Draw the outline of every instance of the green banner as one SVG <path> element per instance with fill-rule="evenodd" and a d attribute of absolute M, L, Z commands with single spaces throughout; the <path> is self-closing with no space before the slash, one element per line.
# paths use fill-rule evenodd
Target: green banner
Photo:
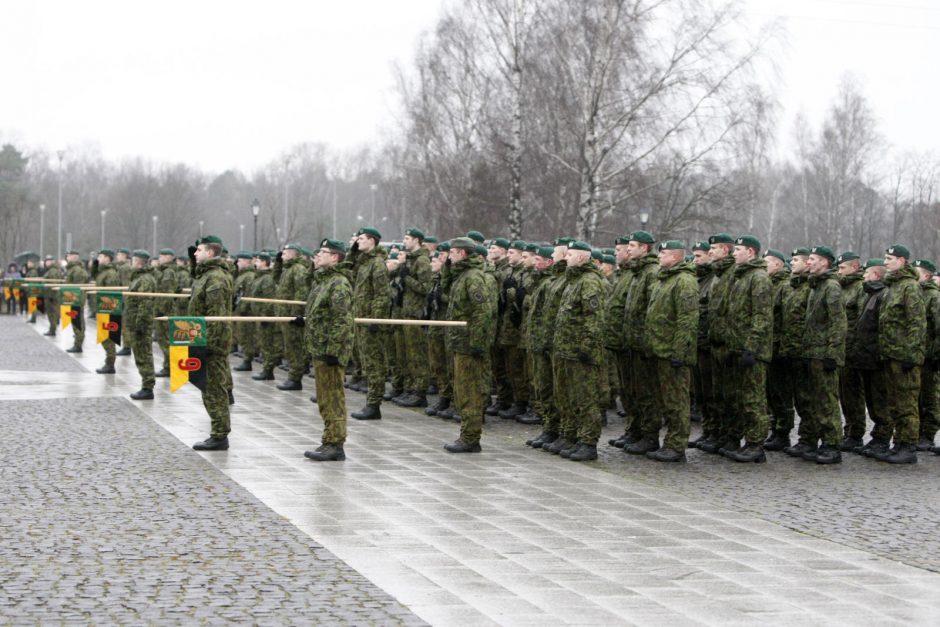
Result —
<path fill-rule="evenodd" d="M 168 322 L 169 340 L 170 344 L 174 346 L 190 346 L 203 347 L 207 345 L 207 338 L 206 336 L 207 324 L 203 317 L 170 317 Z"/>
<path fill-rule="evenodd" d="M 100 314 L 121 315 L 123 310 L 123 294 L 120 292 L 97 291 L 96 296 L 96 313 Z"/>
<path fill-rule="evenodd" d="M 73 306 L 77 306 L 81 305 L 82 299 L 82 290 L 79 288 L 61 288 L 59 291 L 62 305 Z"/>

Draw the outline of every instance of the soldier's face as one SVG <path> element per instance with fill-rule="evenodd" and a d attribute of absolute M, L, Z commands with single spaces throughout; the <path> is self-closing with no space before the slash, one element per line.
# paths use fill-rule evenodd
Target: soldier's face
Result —
<path fill-rule="evenodd" d="M 522 263 L 524 267 L 529 268 L 533 267 L 534 263 L 534 254 L 528 251 L 524 251 L 520 254 L 522 254 Z"/>
<path fill-rule="evenodd" d="M 838 265 L 838 274 L 845 276 L 852 274 L 860 270 L 860 264 L 858 260 L 852 260 L 843 262 Z"/>
<path fill-rule="evenodd" d="M 729 247 L 725 244 L 716 243 L 710 245 L 709 256 L 712 261 L 716 261 L 721 259 L 727 256 L 730 252 Z"/>
<path fill-rule="evenodd" d="M 924 268 L 919 267 L 915 269 L 918 275 L 919 282 L 927 282 L 932 279 L 933 275 L 930 271 Z"/>
<path fill-rule="evenodd" d="M 736 264 L 740 265 L 746 263 L 752 259 L 753 259 L 756 254 L 751 247 L 740 245 L 735 245 L 732 253 Z"/>
<path fill-rule="evenodd" d="M 131 265 L 133 269 L 141 269 L 145 267 L 146 261 L 143 257 L 133 257 L 131 260 Z"/>
<path fill-rule="evenodd" d="M 171 262 L 174 260 L 174 256 L 166 254 L 160 254 L 159 256 L 159 260 L 158 260 L 160 264 L 166 264 Z"/>
<path fill-rule="evenodd" d="M 195 256 L 197 263 L 202 263 L 209 259 L 212 256 L 205 244 L 199 244 L 195 252 Z"/>
<path fill-rule="evenodd" d="M 790 262 L 791 266 L 791 272 L 795 274 L 799 274 L 805 272 L 807 269 L 807 258 L 802 255 L 792 257 Z"/>
<path fill-rule="evenodd" d="M 440 272 L 443 263 L 442 258 L 439 256 L 431 259 L 431 268 L 434 273 Z"/>
<path fill-rule="evenodd" d="M 111 258 L 109 256 L 102 254 L 98 254 L 97 258 L 99 265 L 103 265 L 108 264 L 111 262 Z"/>
<path fill-rule="evenodd" d="M 695 250 L 693 253 L 693 263 L 698 266 L 708 264 L 711 260 L 711 259 L 708 251 L 699 250 Z"/>
<path fill-rule="evenodd" d="M 589 260 L 591 259 L 591 253 L 588 251 L 573 249 L 569 249 L 566 257 L 567 263 L 569 267 L 579 267 L 585 264 Z"/>
<path fill-rule="evenodd" d="M 906 263 L 906 258 L 893 255 L 889 254 L 886 254 L 884 260 L 885 258 L 885 266 L 888 272 L 894 272 L 902 268 Z"/>
<path fill-rule="evenodd" d="M 116 256 L 116 261 L 120 263 L 128 261 L 128 254 L 118 252 Z"/>
<path fill-rule="evenodd" d="M 299 252 L 292 248 L 287 249 L 282 249 L 282 259 L 285 261 L 295 258 Z"/>
<path fill-rule="evenodd" d="M 778 272 L 783 268 L 783 261 L 778 258 L 774 256 L 766 256 L 765 259 L 767 266 L 768 274 L 772 276 Z"/>
<path fill-rule="evenodd" d="M 66 260 L 69 263 L 71 263 L 79 261 L 79 256 L 74 254 L 69 254 L 71 255 L 67 255 Z"/>
<path fill-rule="evenodd" d="M 522 255 L 520 250 L 514 249 L 510 249 L 507 253 L 507 258 L 511 266 L 519 266 L 522 261 Z"/>
<path fill-rule="evenodd" d="M 628 244 L 615 244 L 615 255 L 617 263 L 620 264 L 625 262 L 631 259 L 628 249 Z"/>
<path fill-rule="evenodd" d="M 329 248 L 321 248 L 314 257 L 314 264 L 316 268 L 325 268 L 333 266 L 336 264 L 338 257 Z"/>
<path fill-rule="evenodd" d="M 375 240 L 365 234 L 360 234 L 356 240 L 359 250 L 363 252 L 369 252 L 373 250 L 375 246 Z"/>
<path fill-rule="evenodd" d="M 467 250 L 460 248 L 453 248 L 449 253 L 449 258 L 453 263 L 457 263 L 466 259 L 469 254 Z"/>
<path fill-rule="evenodd" d="M 238 269 L 242 270 L 245 269 L 251 265 L 251 260 L 244 258 L 239 258 L 237 261 L 237 265 Z"/>
<path fill-rule="evenodd" d="M 506 249 L 496 245 L 491 245 L 488 250 L 487 259 L 494 263 L 500 261 L 505 258 L 507 253 Z"/>
<path fill-rule="evenodd" d="M 414 251 L 419 248 L 421 243 L 419 239 L 409 235 L 405 235 L 403 238 L 403 245 L 405 250 L 410 251 Z"/>
<path fill-rule="evenodd" d="M 663 268 L 668 268 L 677 264 L 684 256 L 684 251 L 680 250 L 660 250 L 658 256 L 659 266 Z"/>
<path fill-rule="evenodd" d="M 555 263 L 566 260 L 567 253 L 568 251 L 567 246 L 561 245 L 554 247 L 553 256 L 552 258 Z"/>
<path fill-rule="evenodd" d="M 540 271 L 544 270 L 552 266 L 553 262 L 552 258 L 547 258 L 539 256 L 535 256 L 535 268 Z"/>
<path fill-rule="evenodd" d="M 863 281 L 867 282 L 876 281 L 880 281 L 884 277 L 885 271 L 885 266 L 872 266 L 865 269 L 863 276 Z"/>
<path fill-rule="evenodd" d="M 811 274 L 820 274 L 826 272 L 830 266 L 829 260 L 825 257 L 815 254 L 810 254 L 808 261 L 808 266 Z"/>
<path fill-rule="evenodd" d="M 646 254 L 648 249 L 646 245 L 636 241 L 631 240 L 626 245 L 627 254 L 629 259 L 632 260 L 638 259 Z"/>

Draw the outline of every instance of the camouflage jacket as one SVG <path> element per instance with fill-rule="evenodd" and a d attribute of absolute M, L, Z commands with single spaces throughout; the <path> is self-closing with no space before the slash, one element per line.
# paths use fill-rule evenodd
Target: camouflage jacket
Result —
<path fill-rule="evenodd" d="M 699 309 L 699 291 L 695 274 L 695 268 L 691 262 L 681 262 L 669 268 L 660 268 L 651 292 L 646 317 L 646 337 L 645 344 L 653 356 L 662 359 L 676 359 L 689 366 L 695 365 L 697 358 L 697 344 Z"/>
<path fill-rule="evenodd" d="M 711 263 L 713 278 L 709 290 L 707 319 L 709 344 L 713 347 L 725 347 L 731 344 L 731 332 L 728 314 L 730 307 L 730 299 L 731 287 L 735 279 L 734 260 L 731 254 Z"/>
<path fill-rule="evenodd" d="M 526 349 L 527 336 L 528 332 L 527 326 L 528 322 L 528 315 L 532 302 L 532 296 L 535 286 L 540 274 L 534 267 L 529 267 L 524 270 L 522 282 L 524 293 L 522 301 L 521 316 L 521 320 L 519 330 L 520 335 L 519 346 Z M 605 288 L 608 286 L 605 280 Z"/>
<path fill-rule="evenodd" d="M 522 320 L 523 304 L 526 294 L 525 277 L 526 273 L 522 265 L 514 266 L 506 264 L 506 270 L 499 287 L 499 328 L 497 342 L 498 346 L 516 346 L 520 343 L 521 335 L 520 329 Z"/>
<path fill-rule="evenodd" d="M 920 283 L 922 296 L 924 300 L 926 320 L 926 337 L 925 358 L 931 360 L 936 360 L 940 359 L 940 324 L 940 290 L 934 282 L 928 280 Z"/>
<path fill-rule="evenodd" d="M 649 300 L 649 296 L 656 279 L 656 275 L 659 269 L 657 255 L 650 254 L 634 261 L 633 279 L 630 283 L 626 296 L 622 320 L 625 348 L 649 355 L 649 348 L 646 344 L 645 321 Z"/>
<path fill-rule="evenodd" d="M 483 271 L 483 259 L 474 256 L 452 265 L 453 281 L 449 297 L 447 320 L 468 322 L 467 327 L 448 327 L 446 338 L 448 348 L 454 352 L 483 357 L 491 349 L 495 335 L 498 294 L 494 288 L 495 284 L 487 279 Z"/>
<path fill-rule="evenodd" d="M 95 278 L 96 287 L 109 287 L 122 286 L 117 270 L 113 264 L 107 264 L 99 266 L 98 272 Z"/>
<path fill-rule="evenodd" d="M 232 305 L 234 293 L 233 281 L 226 261 L 219 258 L 210 258 L 196 266 L 194 281 L 188 307 L 188 316 L 230 316 L 232 312 Z M 232 325 L 228 322 L 208 322 L 207 327 L 207 345 L 209 352 L 218 355 L 227 355 L 230 348 L 232 339 Z"/>
<path fill-rule="evenodd" d="M 715 277 L 711 263 L 699 265 L 695 268 L 698 286 L 699 319 L 697 337 L 698 350 L 706 352 L 709 348 L 709 341 L 708 334 L 709 330 L 708 317 L 709 304 L 711 291 L 714 285 Z"/>
<path fill-rule="evenodd" d="M 253 281 L 250 287 L 249 295 L 254 298 L 275 298 L 276 286 L 273 275 L 273 270 L 270 268 L 262 270 L 257 270 Z M 253 315 L 264 316 L 271 316 L 275 315 L 275 305 L 268 303 L 252 303 L 252 309 Z"/>
<path fill-rule="evenodd" d="M 116 262 L 114 265 L 117 270 L 120 283 L 121 286 L 129 286 L 134 271 L 130 262 L 124 261 L 122 262 Z"/>
<path fill-rule="evenodd" d="M 53 290 L 51 284 L 43 289 L 45 305 L 47 308 L 51 306 L 57 306 L 59 299 L 59 290 Z M 58 264 L 55 264 L 45 271 L 44 278 L 49 279 L 64 279 L 65 275 L 62 269 Z"/>
<path fill-rule="evenodd" d="M 337 267 L 318 269 L 315 273 L 310 289 L 305 310 L 305 330 L 304 337 L 307 351 L 314 359 L 322 359 L 328 356 L 335 356 L 343 367 L 351 360 L 354 332 L 354 318 L 352 312 L 352 286 L 346 270 Z"/>
<path fill-rule="evenodd" d="M 253 303 L 241 301 L 240 298 L 250 296 L 250 289 L 256 277 L 256 269 L 249 267 L 240 271 L 234 281 L 235 299 L 238 303 L 235 308 L 235 313 L 242 316 L 251 315 L 253 309 L 252 307 Z"/>
<path fill-rule="evenodd" d="M 177 284 L 176 293 L 183 293 L 184 289 L 192 288 L 193 279 L 187 268 L 177 266 L 176 270 Z M 174 309 L 177 316 L 185 316 L 188 308 L 188 299 L 174 299 L 175 305 Z"/>
<path fill-rule="evenodd" d="M 154 326 L 154 310 L 156 298 L 125 297 L 124 302 L 124 309 L 122 321 L 126 329 L 130 331 L 147 335 L 147 342 Z M 141 269 L 133 270 L 129 284 L 129 292 L 148 292 L 152 293 L 157 291 L 156 271 L 148 265 Z"/>
<path fill-rule="evenodd" d="M 846 367 L 867 370 L 877 370 L 881 368 L 881 361 L 878 336 L 878 319 L 881 302 L 885 294 L 885 284 L 881 281 L 863 282 L 863 292 L 866 298 L 854 327 L 847 335 L 846 350 Z"/>
<path fill-rule="evenodd" d="M 866 296 L 863 289 L 863 272 L 857 272 L 849 275 L 840 275 L 836 277 L 841 287 L 848 328 L 850 332 L 854 327 L 866 299 Z"/>
<path fill-rule="evenodd" d="M 602 276 L 598 268 L 589 261 L 580 267 L 567 267 L 565 273 L 565 286 L 560 298 L 554 326 L 553 339 L 554 356 L 563 359 L 580 361 L 597 365 L 604 363 L 603 330 L 604 303 L 606 299 L 606 290 Z"/>
<path fill-rule="evenodd" d="M 157 292 L 164 293 L 176 293 L 179 289 L 179 283 L 178 272 L 174 261 L 157 266 L 155 278 L 157 279 Z M 175 308 L 171 299 L 156 299 L 155 308 L 155 315 L 161 316 L 175 313 Z"/>
<path fill-rule="evenodd" d="M 527 351 L 544 350 L 544 341 L 538 343 L 537 339 L 544 334 L 543 312 L 549 285 L 555 277 L 554 266 L 551 266 L 542 271 L 534 271 L 530 291 L 526 298 L 526 305 L 524 313 L 522 345 Z"/>
<path fill-rule="evenodd" d="M 65 282 L 69 284 L 81 284 L 89 281 L 90 276 L 84 264 L 80 261 L 70 262 L 67 265 L 65 275 Z M 83 305 L 85 300 L 85 292 L 81 291 L 80 300 L 75 304 Z"/>
<path fill-rule="evenodd" d="M 388 254 L 384 247 L 378 246 L 367 253 L 357 252 L 355 266 L 355 276 L 353 297 L 355 317 L 372 318 L 388 318 L 390 311 L 389 282 L 387 269 L 385 263 Z"/>
<path fill-rule="evenodd" d="M 879 320 L 879 349 L 882 358 L 919 365 L 924 361 L 926 349 L 926 310 L 915 270 L 907 265 L 896 271 L 888 273 L 885 278 L 886 293 L 880 307 Z"/>
<path fill-rule="evenodd" d="M 844 365 L 847 322 L 842 292 L 836 273 L 832 270 L 823 273 L 810 275 L 808 279 L 810 290 L 807 303 L 801 356 L 808 359 L 833 359 L 839 366 Z"/>
<path fill-rule="evenodd" d="M 751 352 L 761 361 L 769 362 L 772 356 L 773 324 L 772 285 L 766 270 L 766 261 L 760 257 L 734 267 L 727 303 L 727 318 L 728 348 L 735 353 Z"/>
<path fill-rule="evenodd" d="M 442 284 L 443 276 L 442 272 L 432 273 L 431 287 L 426 297 L 425 307 L 422 318 L 428 320 L 442 320 L 446 319 L 447 304 L 448 300 Z M 440 338 L 444 337 L 444 327 L 430 326 L 427 330 L 427 335 L 430 337 Z"/>
<path fill-rule="evenodd" d="M 773 291 L 773 355 L 777 356 L 781 354 L 781 345 L 783 334 L 783 304 L 792 289 L 790 284 L 791 272 L 784 267 L 771 276 L 771 280 Z"/>
<path fill-rule="evenodd" d="M 300 255 L 282 263 L 282 270 L 277 282 L 275 298 L 286 300 L 307 301 L 308 290 L 307 275 L 309 265 L 305 258 Z M 279 316 L 293 316 L 300 315 L 302 305 L 291 305 L 279 304 L 274 308 Z"/>
<path fill-rule="evenodd" d="M 632 262 L 628 261 L 620 264 L 617 274 L 612 277 L 613 284 L 605 304 L 604 329 L 603 335 L 605 347 L 615 351 L 623 351 L 625 347 L 623 320 L 627 294 L 634 275 Z"/>
<path fill-rule="evenodd" d="M 810 289 L 808 282 L 808 273 L 791 274 L 790 284 L 791 290 L 785 295 L 782 305 L 782 334 L 779 345 L 780 356 L 797 358 L 802 356 L 802 347 L 805 324 L 806 310 Z"/>
<path fill-rule="evenodd" d="M 404 319 L 421 319 L 427 300 L 427 296 L 432 284 L 432 275 L 429 251 L 422 246 L 415 251 L 405 254 L 405 262 L 399 268 L 399 282 L 402 293 L 401 300 L 401 314 Z"/>

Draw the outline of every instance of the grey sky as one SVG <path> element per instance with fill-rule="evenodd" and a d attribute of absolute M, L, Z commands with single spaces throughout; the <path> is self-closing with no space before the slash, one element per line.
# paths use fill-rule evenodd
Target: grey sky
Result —
<path fill-rule="evenodd" d="M 441 0 L 323 0 L 259 2 L 174 0 L 159 2 L 33 0 L 29 2 L 4 1 L 0 32 L 0 75 L 4 84 L 0 105 L 0 140 L 52 150 L 68 145 L 95 142 L 107 159 L 139 156 L 159 161 L 181 161 L 216 171 L 235 166 L 249 171 L 270 160 L 292 144 L 304 141 L 322 141 L 343 149 L 377 141 L 394 121 L 393 62 L 410 63 L 420 32 L 432 28 L 441 10 Z M 783 114 L 779 135 L 786 145 L 795 111 L 804 109 L 814 124 L 819 122 L 832 99 L 841 75 L 848 70 L 860 78 L 878 116 L 884 136 L 897 147 L 924 150 L 940 145 L 933 107 L 938 95 L 933 62 L 940 57 L 940 0 L 747 0 L 750 20 L 757 24 L 782 15 L 788 32 L 788 43 L 776 52 Z"/>

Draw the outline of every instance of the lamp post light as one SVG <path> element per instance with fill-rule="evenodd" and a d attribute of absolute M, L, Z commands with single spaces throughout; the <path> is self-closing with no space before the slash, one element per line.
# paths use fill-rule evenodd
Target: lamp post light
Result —
<path fill-rule="evenodd" d="M 647 223 L 649 219 L 649 210 L 641 210 L 640 215 L 641 226 L 641 230 L 646 230 Z"/>
<path fill-rule="evenodd" d="M 244 250 L 244 238 L 245 224 L 239 224 L 240 232 L 240 243 L 239 248 L 240 250 Z"/>
<path fill-rule="evenodd" d="M 62 200 L 63 192 L 62 188 L 63 166 L 65 151 L 60 149 L 57 153 L 59 163 L 58 178 L 58 210 L 56 255 L 58 260 L 62 258 L 61 250 L 62 238 Z"/>
<path fill-rule="evenodd" d="M 285 239 L 289 236 L 289 169 L 291 158 L 290 156 L 285 156 L 284 161 L 285 172 L 284 177 L 284 223 L 283 232 Z"/>
<path fill-rule="evenodd" d="M 370 184 L 371 196 L 371 224 L 374 225 L 375 223 L 375 213 L 376 201 L 375 197 L 377 188 L 377 184 L 374 183 Z"/>
<path fill-rule="evenodd" d="M 199 226 L 199 237 L 201 240 L 204 235 L 204 220 L 201 220 L 198 222 Z"/>
<path fill-rule="evenodd" d="M 45 207 L 44 203 L 39 205 L 40 217 L 40 233 L 39 250 L 40 258 L 44 258 L 44 217 Z"/>
<path fill-rule="evenodd" d="M 101 220 L 101 234 L 100 249 L 103 249 L 105 246 L 105 224 L 107 209 L 100 210 Z"/>
<path fill-rule="evenodd" d="M 152 216 L 153 230 L 153 243 L 152 241 L 153 246 L 152 250 L 156 253 L 157 249 L 157 230 L 158 216 L 154 215 Z"/>
<path fill-rule="evenodd" d="M 258 218 L 260 211 L 260 204 L 257 198 L 255 198 L 252 203 L 251 207 L 251 211 L 253 218 L 253 249 L 257 251 L 257 228 Z"/>

